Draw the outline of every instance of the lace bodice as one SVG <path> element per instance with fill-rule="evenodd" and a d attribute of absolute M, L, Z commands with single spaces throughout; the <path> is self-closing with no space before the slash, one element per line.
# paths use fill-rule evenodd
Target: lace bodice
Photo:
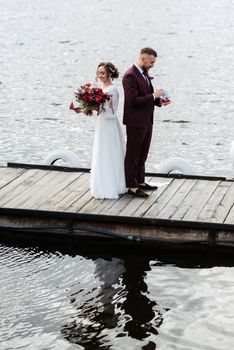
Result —
<path fill-rule="evenodd" d="M 110 101 L 107 101 L 104 107 L 105 109 L 106 110 L 101 113 L 102 114 L 104 118 L 109 119 L 115 118 L 117 116 L 119 99 L 119 94 L 118 90 L 114 85 L 110 85 L 110 86 L 104 88 L 103 91 L 112 95 Z"/>

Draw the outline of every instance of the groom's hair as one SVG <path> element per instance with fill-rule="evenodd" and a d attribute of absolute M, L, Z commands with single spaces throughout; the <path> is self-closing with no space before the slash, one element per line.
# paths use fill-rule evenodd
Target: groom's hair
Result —
<path fill-rule="evenodd" d="M 153 55 L 155 57 L 157 57 L 157 52 L 153 49 L 149 47 L 145 47 L 147 48 L 142 48 L 140 52 L 140 54 L 144 54 Z"/>

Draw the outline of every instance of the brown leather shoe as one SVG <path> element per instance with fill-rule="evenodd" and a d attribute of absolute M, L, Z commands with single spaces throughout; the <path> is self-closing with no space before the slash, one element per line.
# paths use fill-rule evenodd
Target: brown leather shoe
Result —
<path fill-rule="evenodd" d="M 139 189 L 136 190 L 136 192 L 132 191 L 129 189 L 127 193 L 127 194 L 137 197 L 146 198 L 150 196 Z"/>

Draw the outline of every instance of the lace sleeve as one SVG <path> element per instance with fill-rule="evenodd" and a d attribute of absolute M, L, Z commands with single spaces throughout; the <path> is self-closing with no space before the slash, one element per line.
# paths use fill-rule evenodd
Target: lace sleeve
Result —
<path fill-rule="evenodd" d="M 105 106 L 106 111 L 103 115 L 105 119 L 112 119 L 116 117 L 117 115 L 119 99 L 119 93 L 116 87 L 114 87 L 109 90 L 109 93 L 112 95 L 110 101 L 107 102 L 106 107 Z"/>
<path fill-rule="evenodd" d="M 113 87 L 110 92 L 110 93 L 112 96 L 111 100 L 112 104 L 112 107 L 115 115 L 117 115 L 118 109 L 119 97 L 119 93 L 116 87 Z"/>

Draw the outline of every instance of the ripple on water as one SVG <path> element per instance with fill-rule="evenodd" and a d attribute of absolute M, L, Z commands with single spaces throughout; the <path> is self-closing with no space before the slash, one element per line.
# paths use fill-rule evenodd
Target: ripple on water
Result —
<path fill-rule="evenodd" d="M 26 349 L 69 349 L 72 344 L 78 349 L 154 349 L 156 345 L 161 349 L 204 349 L 215 350 L 219 348 L 232 349 L 230 345 L 233 341 L 233 282 L 232 269 L 221 267 L 205 269 L 181 268 L 155 260 L 151 261 L 147 257 L 101 258 L 90 258 L 72 254 L 71 255 L 31 248 L 12 247 L 0 245 L 0 263 L 2 267 L 0 276 L 1 310 L 1 322 L 0 333 L 4 350 L 25 348 Z M 207 336 L 210 340 L 207 348 Z"/>
<path fill-rule="evenodd" d="M 58 337 L 59 330 L 66 318 L 71 316 L 74 310 L 68 301 L 67 290 L 68 286 L 78 284 L 80 278 L 86 278 L 87 273 L 83 268 L 83 263 L 84 259 L 80 257 L 74 258 L 70 257 L 66 257 L 58 253 L 47 253 L 40 251 L 28 249 L 7 248 L 1 247 L 0 253 L 1 273 L 0 285 L 1 295 L 1 319 L 3 320 L 1 330 L 1 344 L 6 344 L 6 348 L 16 343 L 18 348 L 26 345 L 28 338 L 39 339 L 39 334 L 46 339 L 46 334 L 48 334 L 47 340 L 48 344 L 53 343 L 51 338 Z M 35 343 L 35 350 L 37 347 L 37 343 Z"/>
<path fill-rule="evenodd" d="M 231 305 L 233 301 L 233 291 L 234 286 L 232 272 L 233 274 L 233 268 L 216 267 L 209 269 L 177 269 L 177 273 L 173 268 L 167 267 L 162 268 L 155 268 L 149 278 L 148 284 L 152 289 L 151 293 L 161 301 L 162 305 L 166 305 L 171 309 L 164 315 L 164 321 L 161 327 L 157 343 L 160 349 L 176 349 L 181 347 L 188 349 L 198 349 L 217 350 L 222 348 L 231 349 L 231 345 L 234 341 L 234 336 L 233 332 L 234 324 L 234 309 Z M 165 289 L 165 281 L 168 288 Z"/>

